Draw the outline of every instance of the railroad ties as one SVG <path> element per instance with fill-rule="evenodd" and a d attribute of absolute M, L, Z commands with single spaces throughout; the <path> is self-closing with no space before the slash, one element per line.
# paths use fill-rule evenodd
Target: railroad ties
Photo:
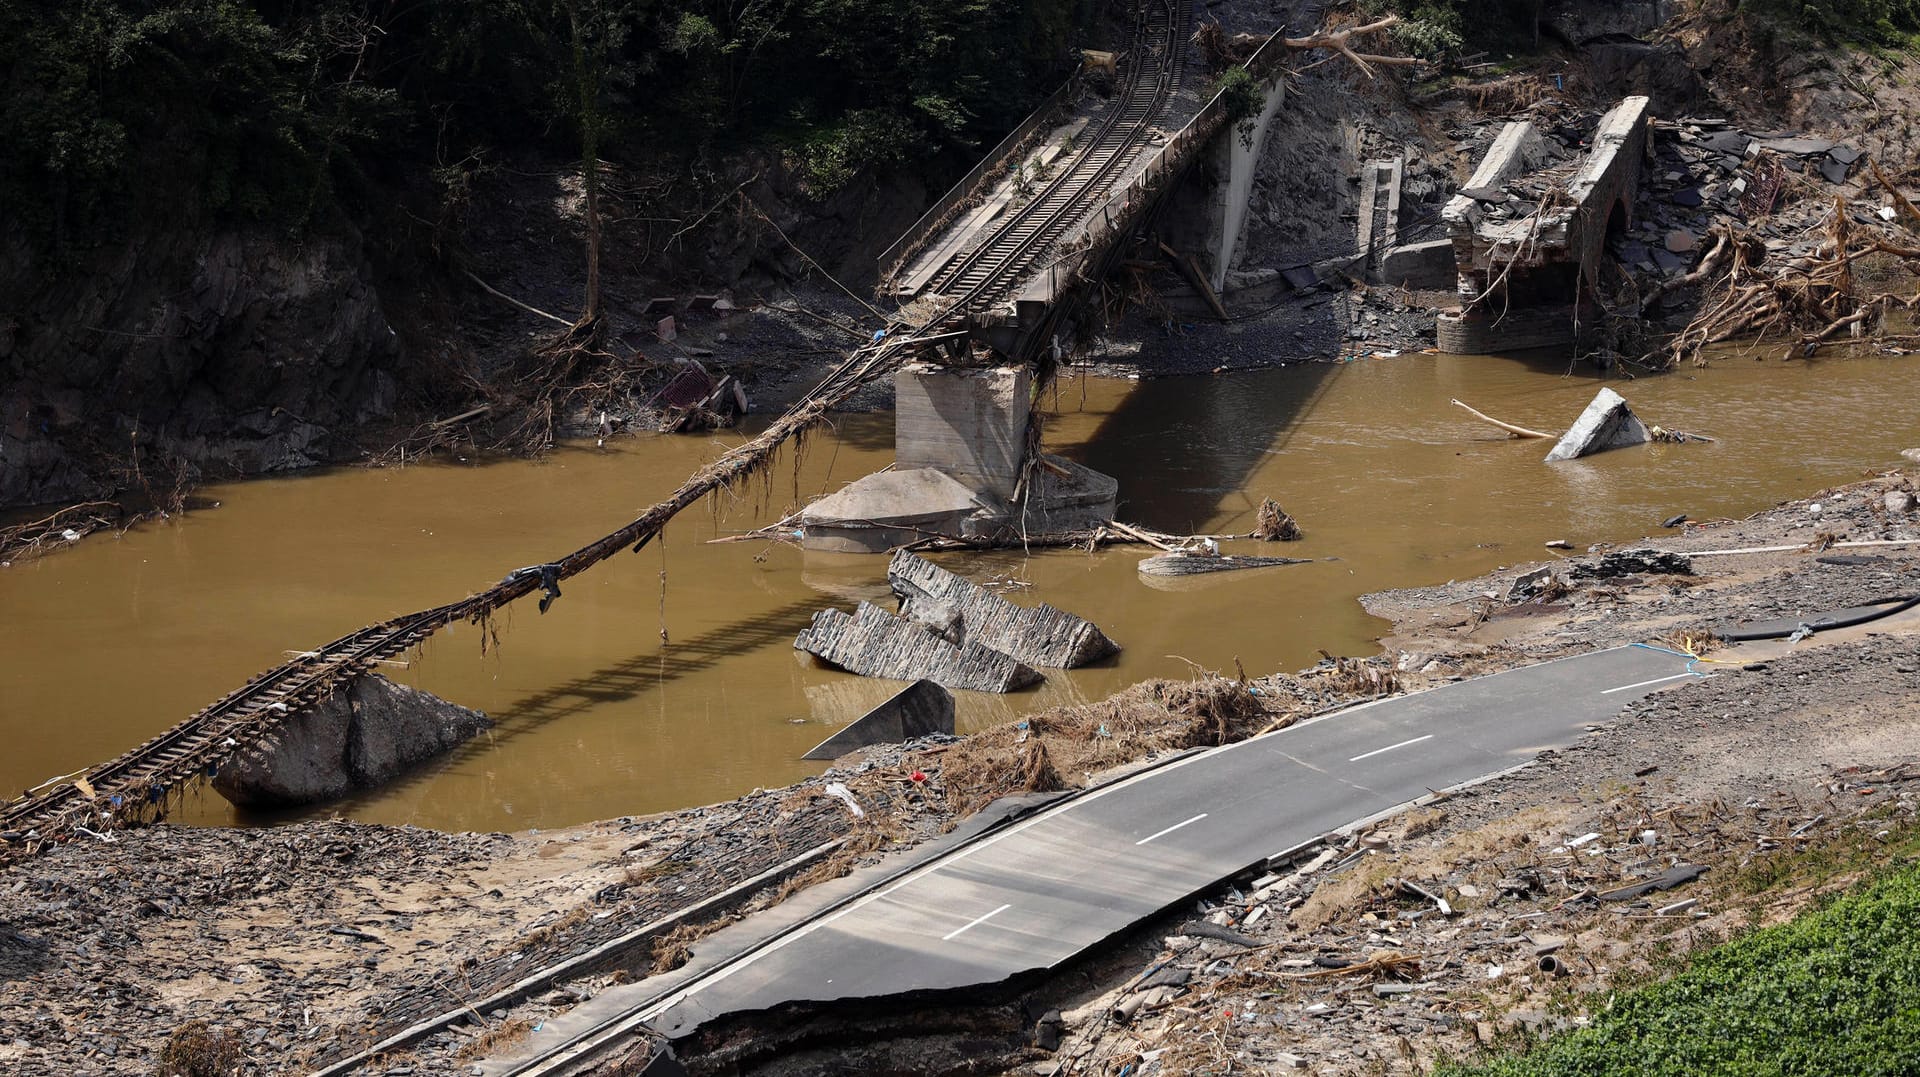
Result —
<path fill-rule="evenodd" d="M 1178 89 L 1185 70 L 1186 39 L 1192 16 L 1192 1 L 1150 2 L 1142 4 L 1135 28 L 1135 47 L 1129 51 L 1126 84 L 1119 103 L 1107 109 L 1088 145 L 1073 157 L 1068 168 L 1050 181 L 1005 224 L 936 273 L 927 294 L 969 297 L 965 302 L 992 303 L 1009 294 L 1031 268 L 1118 186 L 1154 133 L 1155 124 Z"/>

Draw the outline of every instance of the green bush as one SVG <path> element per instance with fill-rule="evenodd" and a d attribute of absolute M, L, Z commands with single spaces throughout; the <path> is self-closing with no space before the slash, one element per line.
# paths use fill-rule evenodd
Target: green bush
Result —
<path fill-rule="evenodd" d="M 1587 1028 L 1554 1037 L 1529 1052 L 1502 1058 L 1480 1067 L 1449 1069 L 1447 1077 L 1584 1077 L 1627 1073 L 1652 1077 L 1760 1077 L 1764 1075 L 1890 1075 L 1920 1072 L 1920 870 L 1910 865 L 1784 925 L 1757 931 L 1705 954 L 1672 980 L 1612 998 Z"/>

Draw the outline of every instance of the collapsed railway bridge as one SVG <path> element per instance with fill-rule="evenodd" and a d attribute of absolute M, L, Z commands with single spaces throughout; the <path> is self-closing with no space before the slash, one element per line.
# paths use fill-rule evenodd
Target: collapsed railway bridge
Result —
<path fill-rule="evenodd" d="M 767 466 L 783 444 L 819 422 L 861 388 L 885 377 L 906 378 L 926 391 L 902 393 L 908 417 L 941 412 L 941 380 L 977 389 L 985 377 L 1008 402 L 974 431 L 944 431 L 960 440 L 919 439 L 903 428 L 900 455 L 948 465 L 979 487 L 975 501 L 1001 499 L 1001 509 L 1020 516 L 1034 492 L 1069 487 L 1062 501 L 1083 515 L 1111 511 L 1112 481 L 1057 475 L 1029 440 L 1028 401 L 1032 363 L 1048 363 L 1070 345 L 1072 320 L 1127 235 L 1147 221 L 1172 181 L 1231 120 L 1222 97 L 1201 101 L 1191 50 L 1193 0 L 1141 0 L 1115 90 L 1048 159 L 1048 176 L 1035 187 L 1014 176 L 1012 195 L 1001 201 L 994 191 L 1067 99 L 1065 89 L 941 201 L 889 252 L 888 287 L 907 304 L 874 340 L 854 351 L 765 432 L 722 456 L 621 528 L 548 563 L 515 569 L 493 585 L 453 602 L 368 625 L 263 672 L 194 715 L 111 761 L 51 780 L 0 806 L 0 865 L 86 833 L 162 818 L 185 788 L 214 776 L 233 754 L 458 620 L 482 624 L 511 602 L 539 593 L 543 612 L 566 580 L 626 549 L 642 549 L 680 512 L 715 491 L 740 484 Z M 1272 75 L 1286 44 L 1277 36 L 1246 64 L 1264 78 Z"/>

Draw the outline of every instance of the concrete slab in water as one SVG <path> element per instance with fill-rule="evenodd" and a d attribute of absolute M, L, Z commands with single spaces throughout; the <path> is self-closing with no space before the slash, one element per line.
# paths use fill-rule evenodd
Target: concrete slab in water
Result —
<path fill-rule="evenodd" d="M 935 733 L 953 734 L 955 727 L 955 709 L 952 694 L 933 681 L 922 679 L 902 690 L 880 705 L 826 739 L 801 757 L 810 760 L 833 760 L 859 748 L 881 743 L 898 743 Z"/>
<path fill-rule="evenodd" d="M 1610 449 L 1645 443 L 1650 440 L 1650 433 L 1624 398 L 1610 388 L 1603 388 L 1544 460 L 1548 462 L 1570 460 Z"/>
<path fill-rule="evenodd" d="M 986 501 L 950 476 L 932 467 L 883 472 L 863 477 L 834 494 L 810 505 L 800 516 L 804 548 L 836 552 L 880 552 L 936 534 L 959 536 L 967 533 L 967 520 L 979 512 L 991 511 Z"/>

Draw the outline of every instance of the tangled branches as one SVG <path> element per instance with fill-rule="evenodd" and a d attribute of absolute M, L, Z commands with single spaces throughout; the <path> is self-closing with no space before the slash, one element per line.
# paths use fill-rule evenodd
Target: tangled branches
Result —
<path fill-rule="evenodd" d="M 1704 364 L 1707 347 L 1739 338 L 1795 337 L 1788 353 L 1812 357 L 1819 348 L 1844 332 L 1851 340 L 1880 331 L 1886 314 L 1894 308 L 1910 309 L 1920 302 L 1920 292 L 1906 296 L 1865 287 L 1856 270 L 1870 255 L 1907 263 L 1910 269 L 1920 262 L 1920 248 L 1897 243 L 1884 229 L 1855 220 L 1845 199 L 1836 195 L 1826 226 L 1826 237 L 1813 251 L 1780 263 L 1769 263 L 1764 241 L 1729 222 L 1719 230 L 1695 271 L 1656 288 L 1649 301 L 1689 285 L 1706 284 L 1709 297 L 1686 327 L 1667 346 L 1663 365 Z"/>

